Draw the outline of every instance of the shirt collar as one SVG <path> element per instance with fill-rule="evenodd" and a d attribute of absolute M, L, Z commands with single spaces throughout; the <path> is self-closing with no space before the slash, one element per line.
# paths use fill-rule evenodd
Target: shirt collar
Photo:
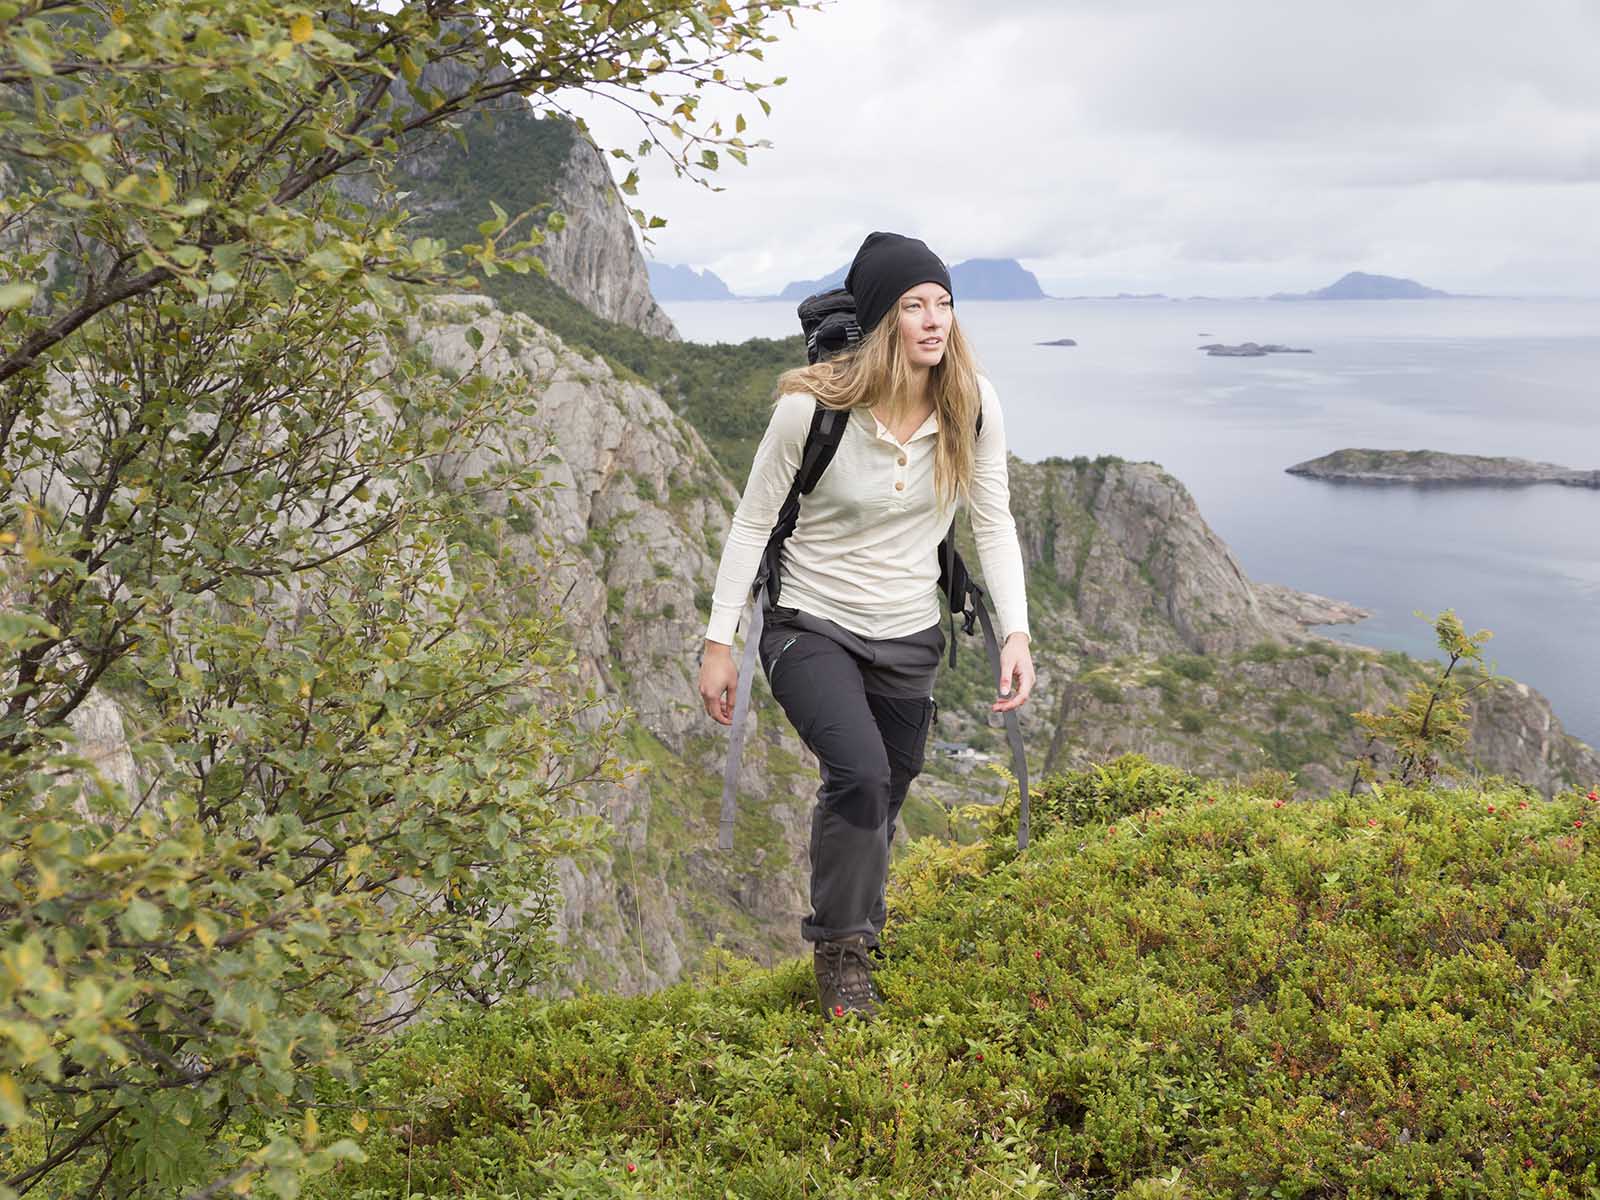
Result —
<path fill-rule="evenodd" d="M 905 444 L 915 441 L 923 437 L 938 433 L 939 426 L 937 408 L 935 408 L 918 428 L 910 436 Z M 873 435 L 888 440 L 885 427 L 875 412 L 869 410 L 866 415 L 870 418 L 873 427 Z"/>

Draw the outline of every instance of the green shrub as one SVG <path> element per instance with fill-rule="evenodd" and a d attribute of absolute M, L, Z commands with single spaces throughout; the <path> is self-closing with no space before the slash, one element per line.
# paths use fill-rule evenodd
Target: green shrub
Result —
<path fill-rule="evenodd" d="M 1235 783 L 1236 790 L 1267 800 L 1289 800 L 1294 797 L 1296 789 L 1296 778 L 1292 772 L 1276 768 L 1262 767 L 1250 773 Z"/>
<path fill-rule="evenodd" d="M 1121 704 L 1124 698 L 1122 690 L 1119 686 L 1110 680 L 1103 677 L 1092 677 L 1085 683 L 1094 698 L 1104 704 Z"/>
<path fill-rule="evenodd" d="M 1250 648 L 1244 656 L 1247 661 L 1255 663 L 1274 663 L 1284 657 L 1284 649 L 1275 642 L 1261 642 Z"/>
<path fill-rule="evenodd" d="M 1214 666 L 1210 659 L 1194 655 L 1174 655 L 1167 662 L 1169 669 L 1186 679 L 1196 682 L 1206 682 L 1214 677 Z"/>
<path fill-rule="evenodd" d="M 1060 827 L 1075 827 L 1093 821 L 1111 820 L 1146 809 L 1181 803 L 1201 788 L 1201 780 L 1180 769 L 1155 763 L 1141 755 L 1126 754 L 1105 765 L 1048 776 L 1030 794 L 1030 833 L 1034 839 L 1045 837 Z M 1019 804 L 1014 791 L 991 817 L 990 841 L 996 855 L 1014 854 Z"/>
<path fill-rule="evenodd" d="M 1199 734 L 1205 729 L 1205 718 L 1203 713 L 1194 709 L 1186 709 L 1179 716 L 1179 727 L 1185 734 Z"/>
<path fill-rule="evenodd" d="M 329 1089 L 323 1119 L 337 1134 L 359 1115 L 369 1160 L 319 1182 L 317 1195 L 352 1200 L 421 1196 L 926 1197 L 1454 1197 L 1588 1197 L 1600 1182 L 1600 961 L 1594 957 L 1600 854 L 1591 837 L 1593 808 L 1571 793 L 1549 803 L 1508 792 L 1415 791 L 1283 805 L 1230 791 L 1078 826 L 995 869 L 983 848 L 914 843 L 895 868 L 881 1020 L 823 1024 L 813 1011 L 809 962 L 765 971 L 717 955 L 701 981 L 642 998 L 518 1002 L 490 1015 L 424 1026 L 394 1048 L 361 1090 Z"/>

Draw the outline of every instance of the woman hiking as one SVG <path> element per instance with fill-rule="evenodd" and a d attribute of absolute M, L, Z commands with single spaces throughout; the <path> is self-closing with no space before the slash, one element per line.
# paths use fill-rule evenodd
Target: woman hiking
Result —
<path fill-rule="evenodd" d="M 813 943 L 818 999 L 824 1016 L 874 1015 L 879 999 L 870 975 L 886 916 L 884 895 L 895 822 L 911 782 L 921 771 L 934 710 L 933 685 L 944 648 L 937 551 L 961 498 L 967 501 L 982 573 L 994 600 L 1002 640 L 996 713 L 1024 705 L 1033 685 L 1022 558 L 1010 509 L 1003 418 L 994 388 L 978 371 L 954 313 L 951 279 L 943 263 L 921 240 L 875 231 L 862 243 L 845 278 L 862 334 L 862 341 L 830 359 L 785 372 L 720 559 L 699 679 L 700 698 L 712 719 L 730 725 L 739 678 L 731 643 L 764 552 L 796 472 L 817 405 L 842 410 L 848 420 L 831 464 L 802 503 L 794 530 L 782 545 L 778 595 L 770 600 L 757 651 L 772 692 L 801 739 L 818 759 L 821 779 L 810 834 L 810 911 L 800 935 Z"/>

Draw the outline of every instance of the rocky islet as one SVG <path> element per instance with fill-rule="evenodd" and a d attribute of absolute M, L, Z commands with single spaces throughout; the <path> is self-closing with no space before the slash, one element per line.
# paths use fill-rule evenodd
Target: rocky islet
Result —
<path fill-rule="evenodd" d="M 1428 450 L 1391 450 L 1347 448 L 1285 468 L 1287 474 L 1342 483 L 1418 485 L 1482 485 L 1517 486 L 1544 483 L 1600 489 L 1600 470 L 1585 470 L 1520 458 L 1470 455 Z"/>

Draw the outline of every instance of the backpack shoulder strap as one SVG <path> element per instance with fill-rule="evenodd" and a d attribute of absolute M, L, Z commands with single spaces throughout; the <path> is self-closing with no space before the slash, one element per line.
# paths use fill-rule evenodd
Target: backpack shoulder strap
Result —
<path fill-rule="evenodd" d="M 836 453 L 849 417 L 847 410 L 833 409 L 817 402 L 802 456 L 802 463 L 796 479 L 799 494 L 809 494 L 814 488 Z"/>

